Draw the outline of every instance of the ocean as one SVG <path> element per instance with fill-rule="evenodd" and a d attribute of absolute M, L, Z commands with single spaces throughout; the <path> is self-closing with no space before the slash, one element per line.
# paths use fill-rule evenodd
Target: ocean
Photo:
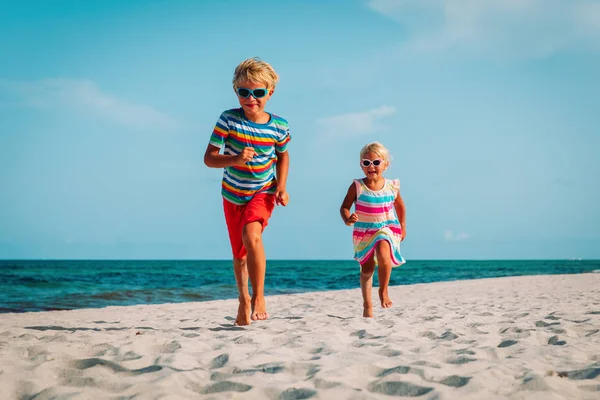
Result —
<path fill-rule="evenodd" d="M 231 260 L 0 260 L 0 313 L 77 309 L 124 305 L 170 303 L 237 298 L 237 293 Z M 600 260 L 409 260 L 405 265 L 393 269 L 390 284 L 395 285 L 510 276 L 556 274 L 574 274 L 590 272 L 600 272 Z M 265 290 L 267 295 L 359 288 L 359 273 L 358 264 L 352 260 L 268 260 Z M 374 285 L 378 284 L 375 272 Z"/>

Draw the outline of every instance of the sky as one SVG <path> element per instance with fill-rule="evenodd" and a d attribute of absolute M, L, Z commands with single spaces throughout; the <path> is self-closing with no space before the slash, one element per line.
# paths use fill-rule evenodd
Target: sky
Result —
<path fill-rule="evenodd" d="M 163 1 L 143 0 L 68 1 L 7 0 L 0 3 L 0 259 L 229 259 L 231 255 L 219 192 L 222 170 L 206 168 L 202 157 L 221 111 L 239 106 L 231 85 L 234 68 L 244 59 L 257 56 L 270 63 L 281 77 L 267 110 L 288 119 L 292 138 L 290 145 L 289 206 L 276 208 L 263 237 L 268 259 L 352 259 L 352 229 L 343 224 L 338 209 L 353 179 L 362 177 L 359 161 L 360 147 L 375 140 L 385 144 L 394 159 L 384 176 L 399 179 L 407 213 L 407 235 L 401 251 L 406 259 L 600 259 L 600 73 L 600 0 L 481 0 Z"/>

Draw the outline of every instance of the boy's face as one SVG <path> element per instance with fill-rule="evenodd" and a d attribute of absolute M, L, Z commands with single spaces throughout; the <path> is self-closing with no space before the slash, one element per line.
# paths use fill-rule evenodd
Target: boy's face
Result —
<path fill-rule="evenodd" d="M 247 97 L 242 97 L 236 92 L 239 102 L 247 116 L 256 116 L 261 115 L 264 111 L 265 106 L 267 102 L 270 98 L 273 92 L 272 88 L 266 96 L 260 98 L 256 98 L 251 94 Z M 259 83 L 244 81 L 238 82 L 238 89 L 243 88 L 252 90 L 257 89 L 263 89 L 267 87 L 264 83 Z"/>

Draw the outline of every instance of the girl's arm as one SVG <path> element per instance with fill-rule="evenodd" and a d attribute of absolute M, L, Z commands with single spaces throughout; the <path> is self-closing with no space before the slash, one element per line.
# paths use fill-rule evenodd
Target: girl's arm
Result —
<path fill-rule="evenodd" d="M 405 240 L 404 239 L 406 235 L 406 216 L 405 205 L 403 200 L 399 192 L 394 201 L 394 207 L 400 223 L 401 225 L 402 231 L 401 236 L 401 240 Z"/>
<path fill-rule="evenodd" d="M 356 200 L 357 196 L 356 190 L 356 186 L 353 182 L 349 188 L 347 193 L 340 208 L 340 213 L 343 220 L 345 224 L 349 226 L 353 224 L 358 221 L 358 217 L 355 213 L 351 213 L 350 209 Z"/>

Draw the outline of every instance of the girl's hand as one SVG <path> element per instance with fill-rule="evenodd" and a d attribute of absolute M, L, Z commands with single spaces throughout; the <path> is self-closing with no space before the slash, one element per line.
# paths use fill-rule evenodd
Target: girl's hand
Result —
<path fill-rule="evenodd" d="M 346 225 L 349 226 L 353 225 L 354 223 L 358 221 L 358 216 L 354 213 L 352 213 L 345 222 Z"/>
<path fill-rule="evenodd" d="M 406 235 L 406 230 L 405 226 L 402 226 L 401 233 L 401 241 L 403 241 Z"/>

